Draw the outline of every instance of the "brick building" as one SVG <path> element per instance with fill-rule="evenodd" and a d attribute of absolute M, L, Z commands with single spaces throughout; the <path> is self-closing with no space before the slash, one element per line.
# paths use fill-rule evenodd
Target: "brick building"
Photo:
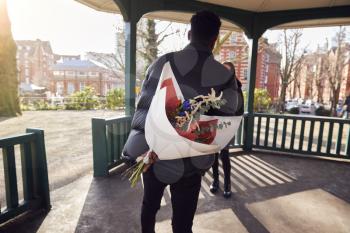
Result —
<path fill-rule="evenodd" d="M 276 49 L 275 45 L 268 44 L 266 39 L 262 38 L 259 42 L 259 47 L 257 61 L 256 84 L 256 88 L 268 89 L 267 90 L 269 94 L 272 99 L 277 99 L 279 94 L 280 76 L 280 64 L 282 57 Z M 236 73 L 237 77 L 241 80 L 243 86 L 243 90 L 247 90 L 248 68 L 248 44 L 243 33 L 244 32 L 232 32 L 230 38 L 225 42 L 221 48 L 220 53 L 219 60 L 223 62 L 224 61 L 230 61 L 234 63 L 236 69 Z M 222 31 L 221 36 L 228 32 Z"/>
<path fill-rule="evenodd" d="M 242 86 L 245 91 L 247 89 L 248 69 L 248 44 L 245 39 L 243 33 L 239 32 L 232 32 L 231 36 L 226 41 L 222 46 L 220 52 L 218 59 L 222 62 L 226 61 L 230 61 L 234 63 L 235 67 L 236 75 L 241 82 L 242 82 Z M 225 35 L 228 31 L 220 31 L 221 37 Z"/>
<path fill-rule="evenodd" d="M 34 41 L 28 40 L 20 40 L 16 41 L 17 47 L 17 59 L 18 77 L 20 84 L 33 84 L 37 86 L 44 87 L 48 87 L 52 76 L 52 72 L 51 67 L 54 63 L 54 55 L 49 41 L 42 41 L 38 39 Z"/>
<path fill-rule="evenodd" d="M 57 96 L 66 96 L 71 94 L 77 91 L 83 90 L 86 86 L 90 86 L 94 88 L 98 95 L 105 96 L 109 90 L 116 88 L 124 88 L 124 82 L 120 79 L 114 76 L 112 72 L 106 69 L 96 65 L 96 64 L 88 60 L 72 59 L 63 59 L 63 61 L 52 66 L 53 76 L 51 86 L 52 93 L 53 93 Z"/>
<path fill-rule="evenodd" d="M 306 100 L 309 99 L 317 102 L 326 104 L 330 103 L 333 93 L 329 79 L 329 74 L 327 70 L 327 66 L 334 66 L 336 57 L 337 48 L 334 47 L 329 49 L 326 47 L 320 47 L 314 52 L 306 55 L 303 61 L 300 74 L 289 86 L 287 90 L 287 99 L 291 99 L 298 98 Z M 350 91 L 350 44 L 345 44 L 343 48 L 346 48 L 346 58 L 344 63 L 342 66 L 339 99 L 344 100 L 346 96 Z"/>
<path fill-rule="evenodd" d="M 282 56 L 277 50 L 275 45 L 268 44 L 267 39 L 262 38 L 259 43 L 259 50 L 257 60 L 256 83 L 256 88 L 268 89 L 267 90 L 270 96 L 273 100 L 277 100 L 279 96 L 280 78 L 280 67 Z"/>
<path fill-rule="evenodd" d="M 41 90 L 43 89 L 50 93 L 49 95 L 57 95 L 64 96 L 69 95 L 76 91 L 82 90 L 86 86 L 93 86 L 98 94 L 104 96 L 111 88 L 124 88 L 124 83 L 123 78 L 118 78 L 114 73 L 103 67 L 99 66 L 88 60 L 81 60 L 80 55 L 62 55 L 54 54 L 49 41 L 42 41 L 38 39 L 34 41 L 30 40 L 20 40 L 16 41 L 17 47 L 17 58 L 18 78 L 22 88 L 34 87 Z"/>

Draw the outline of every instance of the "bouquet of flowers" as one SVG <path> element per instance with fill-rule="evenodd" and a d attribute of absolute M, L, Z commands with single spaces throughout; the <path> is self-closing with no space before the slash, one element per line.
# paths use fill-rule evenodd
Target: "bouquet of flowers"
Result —
<path fill-rule="evenodd" d="M 226 117 L 218 116 L 206 116 L 205 114 L 211 109 L 219 109 L 227 102 L 222 98 L 223 93 L 216 95 L 214 88 L 208 95 L 199 95 L 191 99 L 184 99 L 184 98 L 173 73 L 169 62 L 164 65 L 161 76 L 146 119 L 145 128 L 145 137 L 149 147 L 149 153 L 142 158 L 140 157 L 135 165 L 127 170 L 125 174 L 131 174 L 129 179 L 132 187 L 136 184 L 149 161 L 151 152 L 154 152 L 160 160 L 167 160 L 198 156 L 216 153 L 225 147 L 229 142 L 237 131 L 242 117 L 240 116 L 230 116 Z"/>

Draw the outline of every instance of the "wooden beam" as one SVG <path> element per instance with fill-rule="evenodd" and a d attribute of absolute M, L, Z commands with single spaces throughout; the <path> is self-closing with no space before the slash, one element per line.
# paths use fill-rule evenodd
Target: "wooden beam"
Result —
<path fill-rule="evenodd" d="M 129 116 L 133 116 L 135 109 L 135 100 L 136 96 L 135 92 L 136 80 L 136 38 L 137 23 L 136 19 L 133 18 L 129 21 L 125 22 L 125 106 L 126 106 L 125 110 L 125 114 Z"/>
<path fill-rule="evenodd" d="M 259 38 L 255 38 L 250 40 L 251 43 L 249 47 L 250 51 L 249 52 L 249 78 L 248 82 L 247 103 L 246 109 L 247 113 L 247 117 L 246 115 L 245 120 L 244 126 L 245 134 L 244 151 L 248 151 L 252 150 L 253 144 L 254 121 L 254 108 L 253 110 L 254 102 L 254 92 L 255 88 L 256 72 L 257 63 L 258 47 L 258 42 Z"/>

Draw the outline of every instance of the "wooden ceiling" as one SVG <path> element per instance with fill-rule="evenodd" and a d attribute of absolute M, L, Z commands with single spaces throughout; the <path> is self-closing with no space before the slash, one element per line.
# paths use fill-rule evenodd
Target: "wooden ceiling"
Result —
<path fill-rule="evenodd" d="M 350 0 L 199 0 L 197 1 L 218 5 L 254 12 L 267 12 L 302 9 L 308 9 L 324 7 L 350 6 Z M 350 25 L 350 17 L 346 18 L 341 18 L 322 19 L 314 20 L 310 20 L 296 21 L 280 25 L 271 29 L 292 28 L 314 27 L 325 26 Z M 192 13 L 161 11 L 157 11 L 146 14 L 144 17 L 183 23 L 188 23 Z M 120 10 L 113 0 L 74 0 L 79 2 L 96 10 L 111 13 L 120 13 Z M 229 21 L 223 20 L 222 28 L 232 30 L 241 30 L 238 26 L 233 24 Z M 181 0 L 186 1 L 188 0 Z"/>
<path fill-rule="evenodd" d="M 199 1 L 219 5 L 246 10 L 254 12 L 261 12 L 278 11 L 285 10 L 304 9 L 325 7 L 329 7 L 350 5 L 350 0 L 197 0 Z"/>

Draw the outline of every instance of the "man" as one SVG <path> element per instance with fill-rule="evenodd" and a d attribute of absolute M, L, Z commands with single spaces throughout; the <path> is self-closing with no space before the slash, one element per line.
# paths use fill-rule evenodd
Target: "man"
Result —
<path fill-rule="evenodd" d="M 350 110 L 350 91 L 347 91 L 346 96 L 346 97 L 343 107 L 343 117 L 344 119 L 348 119 Z"/>
<path fill-rule="evenodd" d="M 226 199 L 231 197 L 231 162 L 229 156 L 229 146 L 228 144 L 225 148 L 220 151 L 220 153 L 215 154 L 215 158 L 214 162 L 212 166 L 213 177 L 213 181 L 210 187 L 210 191 L 213 193 L 217 192 L 219 188 L 219 174 L 218 165 L 219 167 L 218 157 L 220 156 L 222 162 L 222 166 L 224 174 L 224 190 L 223 195 Z M 241 99 L 243 99 L 243 94 L 241 90 L 242 85 L 239 79 L 237 78 L 234 64 L 231 62 L 227 61 L 222 64 L 226 67 L 226 68 L 232 72 L 233 74 L 232 78 L 237 82 L 238 89 L 237 90 L 239 94 Z M 236 114 L 239 115 L 243 115 L 244 111 L 244 107 L 242 103 L 239 109 L 237 109 Z"/>
<path fill-rule="evenodd" d="M 177 81 L 185 99 L 192 98 L 200 94 L 207 95 L 212 87 L 218 93 L 223 92 L 223 97 L 228 102 L 218 110 L 209 110 L 208 115 L 232 116 L 236 114 L 237 107 L 243 100 L 238 100 L 237 85 L 232 77 L 232 73 L 214 59 L 212 51 L 219 33 L 221 22 L 218 16 L 208 11 L 200 11 L 191 17 L 191 29 L 188 34 L 190 44 L 181 51 L 167 54 L 157 59 L 148 69 L 132 124 L 132 130 L 124 148 L 123 155 L 125 159 L 132 160 L 147 152 L 149 148 L 145 140 L 144 131 L 145 120 L 161 74 L 164 64 L 169 61 Z M 214 160 L 213 156 L 209 155 L 190 158 L 171 160 L 159 160 L 154 162 L 157 156 L 153 153 L 151 161 L 152 165 L 143 173 L 144 193 L 141 216 L 142 233 L 154 233 L 156 213 L 159 209 L 165 186 L 170 185 L 172 208 L 173 208 L 172 227 L 174 233 L 191 233 L 194 215 L 196 210 L 202 175 L 210 168 Z"/>

